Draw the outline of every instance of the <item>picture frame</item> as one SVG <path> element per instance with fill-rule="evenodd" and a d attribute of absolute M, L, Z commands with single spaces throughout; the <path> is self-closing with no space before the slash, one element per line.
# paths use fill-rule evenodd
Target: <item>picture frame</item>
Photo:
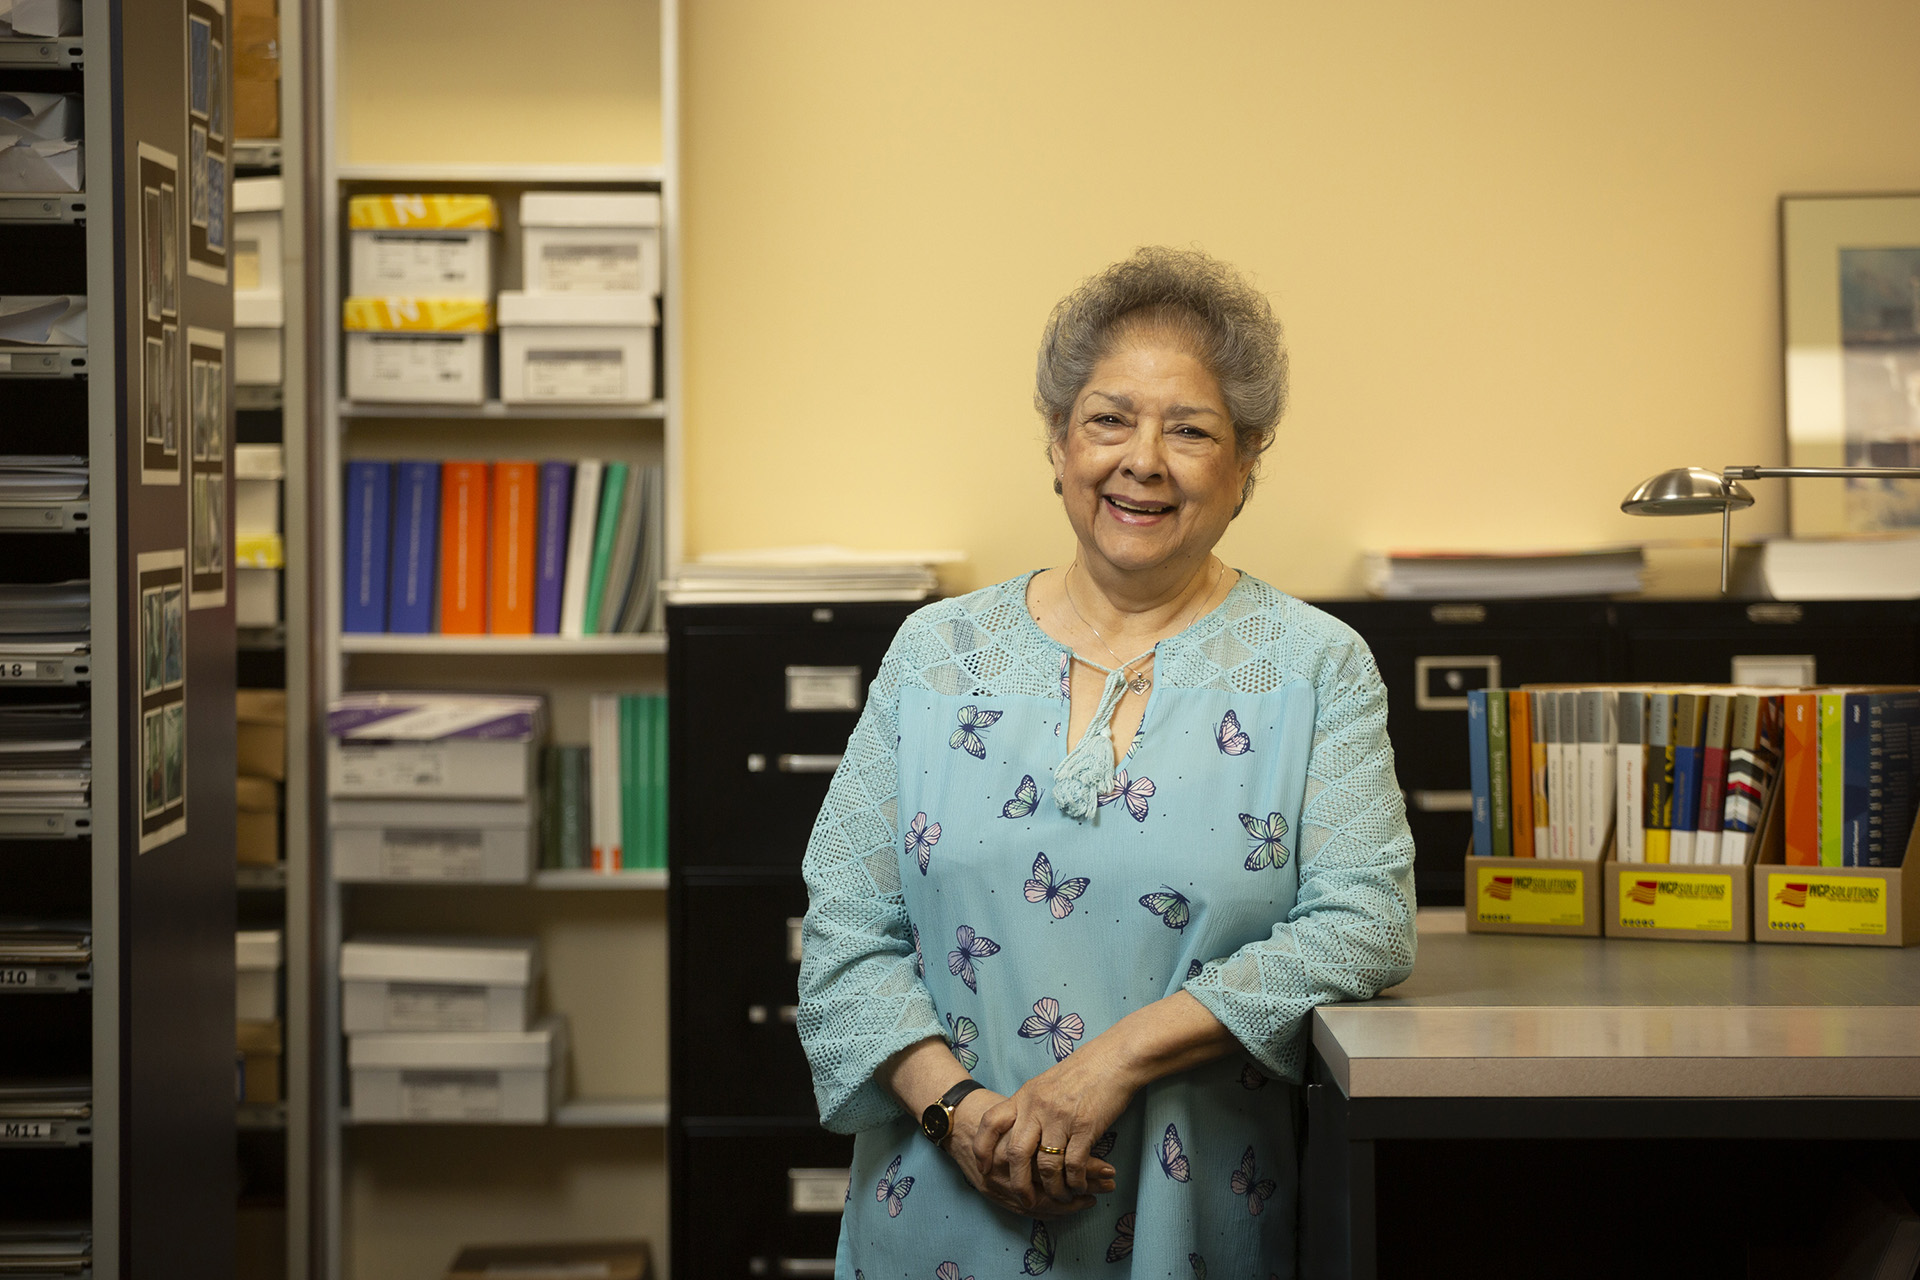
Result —
<path fill-rule="evenodd" d="M 1782 304 L 1787 466 L 1920 466 L 1920 193 L 1888 194 L 1788 195 L 1780 202 Z M 1920 532 L 1920 480 L 1790 479 L 1789 530 L 1796 537 Z"/>

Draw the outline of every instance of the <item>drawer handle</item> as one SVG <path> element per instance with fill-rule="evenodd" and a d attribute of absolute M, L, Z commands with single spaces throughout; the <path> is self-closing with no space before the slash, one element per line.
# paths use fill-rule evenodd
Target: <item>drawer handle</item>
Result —
<path fill-rule="evenodd" d="M 1430 813 L 1453 812 L 1472 812 L 1473 799 L 1471 790 L 1446 791 L 1416 790 L 1412 792 L 1413 807 L 1417 810 Z"/>
<path fill-rule="evenodd" d="M 795 1258 L 781 1257 L 773 1260 L 771 1270 L 766 1257 L 754 1257 L 749 1266 L 750 1274 L 757 1276 L 772 1274 L 784 1277 L 834 1277 L 835 1260 L 831 1258 Z"/>
<path fill-rule="evenodd" d="M 798 1005 L 783 1005 L 774 1010 L 763 1004 L 748 1005 L 746 1014 L 748 1022 L 755 1025 L 765 1025 L 772 1017 L 788 1025 L 797 1025 Z"/>

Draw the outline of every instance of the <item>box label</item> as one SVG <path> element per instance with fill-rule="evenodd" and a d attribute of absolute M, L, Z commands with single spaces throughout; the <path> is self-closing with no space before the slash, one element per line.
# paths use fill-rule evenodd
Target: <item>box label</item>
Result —
<path fill-rule="evenodd" d="M 381 874 L 386 879 L 477 880 L 483 875 L 482 847 L 483 835 L 478 831 L 387 828 L 382 831 Z"/>
<path fill-rule="evenodd" d="M 411 233 L 364 236 L 352 247 L 355 255 L 366 263 L 374 281 L 386 290 L 398 294 L 429 292 L 445 296 L 481 295 L 488 292 L 480 287 L 479 271 L 486 259 L 485 245 L 475 246 L 466 233 L 443 234 Z"/>
<path fill-rule="evenodd" d="M 1584 924 L 1585 872 L 1579 869 L 1524 871 L 1477 867 L 1475 914 L 1480 923 L 1580 926 Z"/>
<path fill-rule="evenodd" d="M 1825 876 L 1798 871 L 1767 873 L 1767 927 L 1771 933 L 1822 933 L 1883 936 L 1888 932 L 1888 880 L 1872 877 Z"/>
<path fill-rule="evenodd" d="M 1733 890 L 1731 874 L 1679 874 L 1620 871 L 1619 876 L 1619 926 L 1626 928 L 1637 928 L 1731 932 L 1733 925 Z"/>
<path fill-rule="evenodd" d="M 371 355 L 368 371 L 371 382 L 385 386 L 435 386 L 464 383 L 468 378 L 467 339 L 459 336 L 400 336 L 370 335 Z"/>
<path fill-rule="evenodd" d="M 648 287 L 642 277 L 642 262 L 639 244 L 634 241 L 609 241 L 596 243 L 549 244 L 542 247 L 540 266 L 543 289 L 550 292 L 643 292 Z"/>
<path fill-rule="evenodd" d="M 339 748 L 340 791 L 344 793 L 367 793 L 433 791 L 445 785 L 445 753 L 430 746 L 384 746 L 343 746 Z"/>
<path fill-rule="evenodd" d="M 400 1081 L 400 1109 L 404 1119 L 446 1121 L 499 1119 L 503 1112 L 501 1077 L 499 1071 L 457 1070 L 402 1071 Z"/>
<path fill-rule="evenodd" d="M 0 1141 L 44 1141 L 52 1139 L 54 1131 L 53 1123 L 44 1121 L 0 1121 Z"/>
<path fill-rule="evenodd" d="M 529 350 L 525 356 L 524 387 L 527 399 L 586 400 L 617 400 L 626 398 L 624 352 L 618 348 L 586 350 L 542 349 Z"/>
<path fill-rule="evenodd" d="M 386 1027 L 391 1031 L 462 1032 L 486 1031 L 487 1027 L 488 997 L 484 986 L 419 983 L 391 983 L 388 988 L 386 1007 Z"/>

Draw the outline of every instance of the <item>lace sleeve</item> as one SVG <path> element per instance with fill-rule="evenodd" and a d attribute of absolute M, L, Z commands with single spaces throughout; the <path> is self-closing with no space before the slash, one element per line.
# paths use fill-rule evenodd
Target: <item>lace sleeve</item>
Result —
<path fill-rule="evenodd" d="M 905 1113 L 896 1098 L 872 1077 L 879 1065 L 898 1050 L 943 1032 L 930 995 L 918 974 L 899 874 L 897 795 L 898 690 L 903 670 L 902 641 L 897 638 L 878 674 L 813 829 L 802 866 L 809 893 L 799 985 L 798 1031 L 811 1065 L 822 1125 L 832 1131 L 852 1134 Z"/>
<path fill-rule="evenodd" d="M 1296 1082 L 1301 1079 L 1306 1046 L 1300 1030 L 1312 1007 L 1338 1000 L 1366 1000 L 1410 975 L 1415 955 L 1413 846 L 1386 732 L 1386 693 L 1369 651 L 1356 637 L 1344 661 L 1330 661 L 1316 691 L 1316 718 L 1299 840 L 1299 888 L 1295 907 L 1270 937 L 1208 964 L 1186 986 L 1266 1068 Z"/>

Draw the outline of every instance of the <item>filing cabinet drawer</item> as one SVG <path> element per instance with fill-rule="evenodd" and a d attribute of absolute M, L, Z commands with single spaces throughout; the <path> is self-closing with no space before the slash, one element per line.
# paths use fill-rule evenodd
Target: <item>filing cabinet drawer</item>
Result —
<path fill-rule="evenodd" d="M 793 622 L 689 626 L 671 642 L 676 704 L 673 712 L 675 857 L 680 866 L 797 867 L 829 783 L 865 703 L 867 691 L 908 607 L 876 612 L 822 609 L 833 621 L 815 623 L 805 610 Z"/>
<path fill-rule="evenodd" d="M 1620 623 L 1624 636 L 1622 678 L 1637 681 L 1724 683 L 1736 680 L 1735 660 L 1778 654 L 1811 658 L 1811 683 L 1913 683 L 1920 674 L 1916 650 L 1920 643 L 1919 610 L 1910 602 L 1714 602 L 1620 605 Z M 1765 682 L 1799 683 L 1788 665 Z M 1738 678 L 1761 682 L 1750 674 Z"/>
<path fill-rule="evenodd" d="M 799 921 L 807 907 L 806 889 L 797 876 L 720 879 L 688 874 L 680 892 L 674 988 L 680 994 L 675 1016 L 673 1096 L 679 1113 L 691 1117 L 817 1117 L 811 1077 L 794 1022 L 797 1006 Z M 738 1064 L 751 1064 L 752 1088 L 743 1088 Z"/>
<path fill-rule="evenodd" d="M 708 1280 L 746 1280 L 751 1277 L 832 1277 L 854 1139 L 824 1131 L 689 1128 L 683 1138 L 680 1176 L 691 1221 L 682 1220 L 674 1234 L 673 1273 Z"/>

